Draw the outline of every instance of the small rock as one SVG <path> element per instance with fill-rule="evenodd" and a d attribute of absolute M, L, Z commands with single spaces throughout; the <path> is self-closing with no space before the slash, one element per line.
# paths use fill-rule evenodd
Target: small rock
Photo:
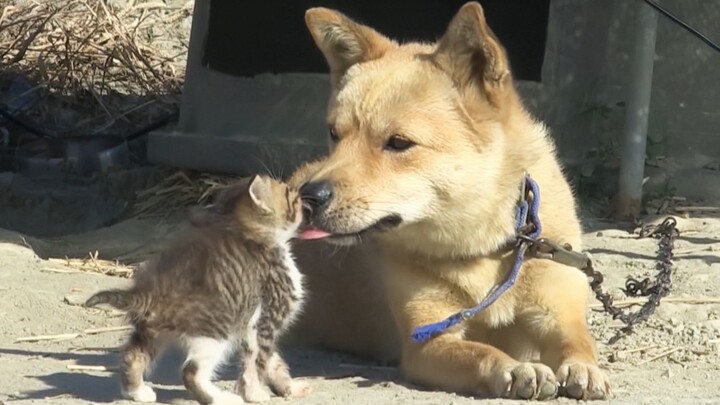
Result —
<path fill-rule="evenodd" d="M 613 363 L 620 362 L 621 362 L 627 359 L 627 354 L 624 352 L 616 352 L 612 353 L 609 359 L 609 361 Z"/>
<path fill-rule="evenodd" d="M 670 379 L 673 377 L 673 373 L 670 367 L 667 367 L 663 373 L 661 375 L 662 377 Z"/>
<path fill-rule="evenodd" d="M 384 388 L 399 389 L 401 389 L 406 388 L 394 382 L 390 381 L 387 381 L 380 383 L 380 386 Z"/>
<path fill-rule="evenodd" d="M 85 303 L 86 299 L 85 295 L 76 294 L 72 294 L 70 295 L 66 295 L 63 300 L 66 304 L 74 306 L 81 306 Z"/>
<path fill-rule="evenodd" d="M 703 323 L 703 326 L 707 327 L 710 330 L 716 332 L 720 332 L 720 320 L 716 319 L 717 320 L 710 320 Z"/>
<path fill-rule="evenodd" d="M 606 229 L 595 234 L 599 237 L 620 238 L 626 238 L 630 237 L 630 235 L 627 231 L 616 229 Z"/>

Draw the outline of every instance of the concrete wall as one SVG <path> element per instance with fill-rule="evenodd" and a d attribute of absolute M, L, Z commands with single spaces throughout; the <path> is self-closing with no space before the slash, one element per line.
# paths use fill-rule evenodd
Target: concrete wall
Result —
<path fill-rule="evenodd" d="M 542 85 L 521 84 L 520 89 L 527 97 L 534 110 L 552 127 L 565 163 L 588 182 L 606 192 L 612 192 L 616 186 L 617 153 L 625 114 L 623 103 L 626 98 L 625 90 L 628 83 L 629 54 L 635 29 L 632 25 L 632 3 L 641 0 L 552 0 L 551 13 Z M 719 182 L 720 144 L 720 54 L 664 16 L 659 14 L 650 116 L 649 120 L 646 176 L 650 177 L 645 190 L 651 193 L 675 192 L 688 197 L 720 196 Z M 716 41 L 720 43 L 720 0 L 662 0 L 661 5 Z"/>
<path fill-rule="evenodd" d="M 148 144 L 148 158 L 154 163 L 203 171 L 242 174 L 269 171 L 278 176 L 287 175 L 299 164 L 324 153 L 327 147 L 327 130 L 324 120 L 330 89 L 329 78 L 323 74 L 265 74 L 249 78 L 236 77 L 212 70 L 203 65 L 203 48 L 208 32 L 209 1 L 195 1 L 191 36 L 179 123 L 174 130 L 151 133 Z"/>
<path fill-rule="evenodd" d="M 156 162 L 203 170 L 239 172 L 269 166 L 276 170 L 290 170 L 296 162 L 322 152 L 325 134 L 323 119 L 328 91 L 327 78 L 321 75 L 282 75 L 240 79 L 210 71 L 201 65 L 201 45 L 208 30 L 201 20 L 206 17 L 208 2 L 196 2 L 196 6 L 181 120 L 177 133 L 151 135 L 149 155 Z M 583 192 L 613 193 L 617 184 L 617 159 L 624 118 L 625 87 L 628 83 L 629 57 L 634 31 L 631 5 L 642 0 L 552 0 L 542 83 L 519 83 L 518 87 L 532 110 L 551 127 L 562 157 Z M 689 197 L 720 196 L 720 171 L 720 54 L 662 15 L 658 15 L 658 27 L 649 130 L 646 192 L 656 194 L 672 192 Z M 720 42 L 720 0 L 662 0 L 662 5 L 712 38 Z"/>

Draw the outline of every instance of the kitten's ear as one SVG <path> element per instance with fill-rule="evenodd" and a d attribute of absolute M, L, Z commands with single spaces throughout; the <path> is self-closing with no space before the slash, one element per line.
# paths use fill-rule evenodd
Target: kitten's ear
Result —
<path fill-rule="evenodd" d="M 272 186 L 267 178 L 257 175 L 252 178 L 248 190 L 248 192 L 254 205 L 263 211 L 267 212 L 271 212 L 270 203 L 272 196 Z"/>

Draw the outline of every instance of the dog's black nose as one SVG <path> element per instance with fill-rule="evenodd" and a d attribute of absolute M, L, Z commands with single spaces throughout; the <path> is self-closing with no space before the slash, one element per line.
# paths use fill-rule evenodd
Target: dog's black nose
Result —
<path fill-rule="evenodd" d="M 301 186 L 300 191 L 301 198 L 314 210 L 325 208 L 329 203 L 333 195 L 332 185 L 330 181 L 326 180 L 314 182 L 308 182 Z"/>

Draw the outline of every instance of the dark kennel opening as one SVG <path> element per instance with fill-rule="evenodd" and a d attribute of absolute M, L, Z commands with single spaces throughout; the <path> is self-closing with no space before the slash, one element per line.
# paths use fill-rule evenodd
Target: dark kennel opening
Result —
<path fill-rule="evenodd" d="M 390 1 L 368 0 L 359 1 L 339 0 L 251 0 L 210 0 L 209 26 L 202 63 L 213 70 L 235 76 L 252 76 L 262 73 L 327 73 L 326 63 L 314 44 L 304 24 L 304 11 L 310 7 L 319 6 L 337 9 L 357 21 L 373 27 L 392 38 L 402 41 L 418 40 L 433 41 L 442 35 L 452 17 L 467 0 L 396 0 Z M 507 50 L 515 77 L 521 80 L 540 81 L 549 15 L 549 0 L 482 0 L 482 4 L 489 24 Z"/>

